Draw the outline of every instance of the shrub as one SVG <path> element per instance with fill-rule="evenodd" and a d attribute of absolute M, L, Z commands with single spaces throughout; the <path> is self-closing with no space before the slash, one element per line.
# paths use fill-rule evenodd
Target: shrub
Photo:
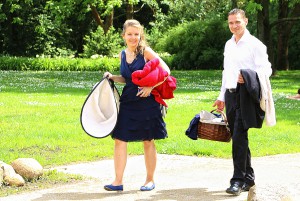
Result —
<path fill-rule="evenodd" d="M 61 71 L 96 71 L 100 70 L 101 71 L 114 71 L 119 69 L 119 58 L 114 58 L 102 57 L 95 59 L 73 58 L 36 58 L 14 57 L 0 57 L 0 70 L 33 70 L 40 71 L 38 70 Z"/>
<path fill-rule="evenodd" d="M 85 42 L 84 49 L 82 56 L 84 57 L 88 57 L 88 58 L 94 55 L 99 54 L 97 55 L 113 56 L 118 54 L 121 48 L 122 39 L 118 33 L 115 33 L 115 29 L 113 27 L 109 29 L 107 33 L 105 34 L 102 28 L 98 27 L 96 31 L 91 33 L 90 35 L 86 35 L 84 38 Z"/>
<path fill-rule="evenodd" d="M 195 21 L 184 24 L 179 25 L 173 28 L 167 32 L 163 38 L 159 40 L 155 47 L 159 51 L 164 51 L 169 53 L 174 56 L 170 65 L 178 69 L 183 69 L 187 70 L 194 69 L 221 69 L 223 61 L 223 52 L 224 46 L 226 42 L 230 37 L 230 32 L 228 31 L 227 24 L 217 18 L 212 20 L 203 22 L 204 21 Z"/>

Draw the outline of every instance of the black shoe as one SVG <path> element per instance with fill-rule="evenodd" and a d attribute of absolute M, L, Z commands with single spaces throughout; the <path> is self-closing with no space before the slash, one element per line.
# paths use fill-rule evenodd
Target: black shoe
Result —
<path fill-rule="evenodd" d="M 250 184 L 246 183 L 244 183 L 244 185 L 242 187 L 242 191 L 249 191 L 251 187 L 255 185 L 255 183 Z"/>
<path fill-rule="evenodd" d="M 237 196 L 240 195 L 240 194 L 242 190 L 241 183 L 237 182 L 233 182 L 235 183 L 232 183 L 230 187 L 226 189 L 226 191 L 228 194 L 232 194 Z"/>

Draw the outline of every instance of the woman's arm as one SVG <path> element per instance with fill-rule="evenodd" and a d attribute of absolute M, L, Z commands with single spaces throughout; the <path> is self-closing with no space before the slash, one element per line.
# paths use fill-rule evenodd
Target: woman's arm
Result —
<path fill-rule="evenodd" d="M 126 83 L 125 80 L 125 78 L 120 75 L 112 75 L 111 79 L 115 82 L 122 83 Z"/>
<path fill-rule="evenodd" d="M 144 57 L 145 57 L 147 61 L 151 60 L 155 58 L 158 58 L 160 62 L 160 64 L 159 64 L 163 69 L 167 71 L 169 75 L 171 74 L 170 69 L 166 63 L 160 58 L 158 54 L 149 47 L 146 47 L 144 53 Z"/>
<path fill-rule="evenodd" d="M 120 75 L 113 75 L 109 72 L 105 72 L 103 76 L 103 77 L 107 77 L 109 79 L 113 80 L 115 82 L 121 83 L 125 83 L 125 78 Z"/>
<path fill-rule="evenodd" d="M 147 61 L 151 60 L 155 58 L 158 58 L 160 62 L 160 64 L 159 64 L 162 68 L 168 72 L 168 75 L 170 75 L 170 70 L 166 63 L 161 59 L 157 53 L 153 51 L 150 47 L 146 47 L 144 52 L 144 56 L 146 60 Z M 141 87 L 141 89 L 137 94 L 137 96 L 144 97 L 145 97 L 149 96 L 153 88 L 154 88 L 162 84 L 167 78 L 167 76 L 164 81 L 158 83 L 154 86 L 152 87 Z"/>
<path fill-rule="evenodd" d="M 105 72 L 103 76 L 103 77 L 107 77 L 109 79 L 113 80 L 115 82 L 122 83 L 126 83 L 125 78 L 120 75 L 113 75 L 109 72 Z M 121 53 L 120 51 L 119 58 L 121 62 Z"/>

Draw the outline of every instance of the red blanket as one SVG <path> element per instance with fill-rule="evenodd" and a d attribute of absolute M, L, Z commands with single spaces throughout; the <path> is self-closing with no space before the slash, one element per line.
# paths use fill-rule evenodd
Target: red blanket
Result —
<path fill-rule="evenodd" d="M 167 107 L 167 105 L 163 99 L 170 99 L 174 97 L 173 91 L 176 89 L 176 80 L 173 76 L 169 76 L 168 72 L 164 70 L 160 65 L 159 67 L 159 59 L 155 58 L 146 63 L 143 69 L 144 70 L 138 70 L 132 73 L 132 82 L 137 85 L 141 87 L 152 87 L 156 85 L 158 83 L 164 81 L 163 83 L 153 89 L 151 93 L 154 95 L 156 101 L 163 105 Z"/>

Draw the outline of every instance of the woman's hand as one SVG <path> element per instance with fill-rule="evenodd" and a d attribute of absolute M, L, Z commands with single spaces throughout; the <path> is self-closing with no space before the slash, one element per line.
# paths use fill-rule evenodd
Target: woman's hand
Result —
<path fill-rule="evenodd" d="M 138 92 L 136 96 L 145 97 L 151 96 L 150 95 L 153 88 L 151 87 L 138 87 Z"/>
<path fill-rule="evenodd" d="M 105 77 L 115 82 L 122 83 L 126 83 L 126 82 L 125 78 L 120 75 L 114 75 L 109 72 L 105 72 L 103 75 L 103 77 Z"/>
<path fill-rule="evenodd" d="M 106 78 L 111 79 L 113 75 L 109 72 L 105 72 L 103 76 L 104 77 L 108 77 Z"/>

